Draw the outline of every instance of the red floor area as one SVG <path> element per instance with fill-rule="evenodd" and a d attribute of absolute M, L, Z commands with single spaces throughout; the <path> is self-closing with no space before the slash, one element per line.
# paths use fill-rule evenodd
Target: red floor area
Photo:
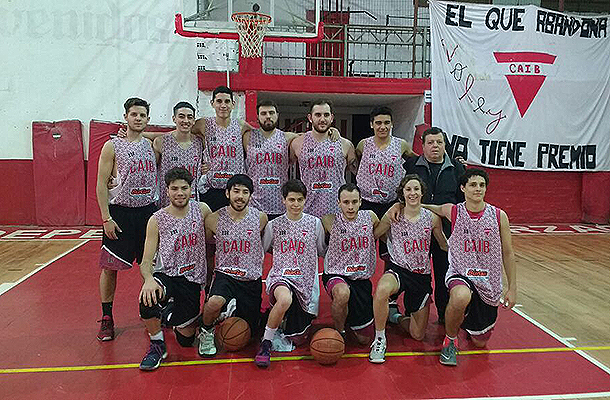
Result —
<path fill-rule="evenodd" d="M 250 362 L 245 363 L 163 367 L 153 373 L 144 373 L 133 367 L 122 369 L 61 372 L 0 373 L 0 399 L 125 399 L 129 398 L 284 399 L 295 397 L 301 399 L 343 399 L 380 398 L 387 399 L 551 395 L 610 391 L 610 375 L 573 352 L 537 352 L 533 353 L 460 355 L 458 368 L 440 366 L 437 355 L 388 357 L 384 365 L 372 365 L 364 358 L 342 358 L 335 366 L 323 367 L 311 360 L 274 361 L 268 370 L 259 370 Z M 120 274 L 115 305 L 115 319 L 119 333 L 113 342 L 99 343 L 95 338 L 100 311 L 99 307 L 97 258 L 100 244 L 94 240 L 57 261 L 0 297 L 0 369 L 90 365 L 137 364 L 148 347 L 148 339 L 137 313 L 137 296 L 141 283 L 137 269 Z M 513 312 L 502 311 L 488 349 L 556 348 L 564 346 Z M 404 337 L 398 328 L 388 328 L 389 352 L 438 351 L 444 331 L 432 321 L 423 344 Z M 169 330 L 166 334 L 169 354 L 167 362 L 200 360 L 195 349 L 180 349 Z M 329 324 L 329 297 L 323 292 L 320 317 L 315 324 Z M 219 354 L 218 359 L 253 357 L 255 347 L 254 343 L 239 353 Z M 347 353 L 368 353 L 368 349 L 351 344 L 347 349 Z M 308 354 L 307 348 L 290 353 L 276 353 L 277 356 Z M 462 350 L 469 349 L 468 342 L 462 337 Z"/>

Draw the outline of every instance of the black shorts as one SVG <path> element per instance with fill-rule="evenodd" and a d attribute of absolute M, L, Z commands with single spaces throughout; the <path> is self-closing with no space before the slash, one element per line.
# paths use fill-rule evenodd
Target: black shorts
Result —
<path fill-rule="evenodd" d="M 239 317 L 247 321 L 251 329 L 251 333 L 253 336 L 258 328 L 261 315 L 260 311 L 262 299 L 262 282 L 261 278 L 254 281 L 241 281 L 219 271 L 215 271 L 210 291 L 210 296 L 218 295 L 224 298 L 228 304 L 231 298 L 236 300 L 236 308 L 234 316 Z"/>
<path fill-rule="evenodd" d="M 164 296 L 162 301 L 158 304 L 160 313 L 162 308 L 166 305 L 169 299 L 173 297 L 173 307 L 172 312 L 168 316 L 169 325 L 181 328 L 191 325 L 197 318 L 200 314 L 201 306 L 200 307 L 201 287 L 199 283 L 189 281 L 183 276 L 170 276 L 156 271 L 153 275 L 154 279 L 164 288 Z"/>
<path fill-rule="evenodd" d="M 213 213 L 214 212 L 221 208 L 229 205 L 229 201 L 225 193 L 225 189 L 219 189 L 210 188 L 208 191 L 200 193 L 199 201 L 207 204 Z"/>
<path fill-rule="evenodd" d="M 452 280 L 458 280 L 466 284 L 470 289 L 472 293 L 471 300 L 465 312 L 465 317 L 461 327 L 467 331 L 470 335 L 475 336 L 490 334 L 495 325 L 497 318 L 498 307 L 489 305 L 482 300 L 471 280 L 462 275 L 454 275 L 447 279 L 447 284 Z"/>
<path fill-rule="evenodd" d="M 374 320 L 373 309 L 372 282 L 368 279 L 363 279 L 353 280 L 340 275 L 330 274 L 323 273 L 322 277 L 322 281 L 327 292 L 332 297 L 332 289 L 334 285 L 340 282 L 347 284 L 350 290 L 350 295 L 348 303 L 348 313 L 346 323 L 352 330 L 361 330 L 372 324 Z"/>
<path fill-rule="evenodd" d="M 118 240 L 113 240 L 109 238 L 104 234 L 102 240 L 102 249 L 100 257 L 100 267 L 105 269 L 116 270 L 122 270 L 131 268 L 134 260 L 139 264 L 142 260 L 148 220 L 157 209 L 156 204 L 152 203 L 146 206 L 133 208 L 110 204 L 109 209 L 112 218 L 123 232 L 117 232 Z"/>
<path fill-rule="evenodd" d="M 431 302 L 432 287 L 430 274 L 424 274 L 414 273 L 403 268 L 393 263 L 389 263 L 386 273 L 390 273 L 394 275 L 398 282 L 399 288 L 395 295 L 398 295 L 404 291 L 404 300 L 405 313 L 410 314 L 418 311 L 422 309 Z"/>
<path fill-rule="evenodd" d="M 292 288 L 287 284 L 279 281 L 270 291 L 271 294 L 269 299 L 272 306 L 275 302 L 275 299 L 273 295 L 275 288 L 281 285 L 286 287 L 292 292 L 292 302 L 289 308 L 285 313 L 283 322 L 284 322 L 283 332 L 284 336 L 289 337 L 299 336 L 305 334 L 308 329 L 311 325 L 316 316 L 305 311 L 301 306 L 299 301 Z"/>

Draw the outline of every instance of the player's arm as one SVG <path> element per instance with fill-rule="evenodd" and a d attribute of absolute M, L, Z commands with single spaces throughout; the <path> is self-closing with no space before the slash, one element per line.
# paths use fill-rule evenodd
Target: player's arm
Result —
<path fill-rule="evenodd" d="M 111 177 L 114 166 L 115 154 L 114 146 L 111 141 L 107 141 L 102 148 L 100 155 L 98 166 L 98 174 L 96 188 L 97 199 L 103 223 L 104 232 L 108 238 L 115 240 L 117 239 L 117 232 L 122 232 L 120 228 L 112 218 L 109 211 L 109 197 L 108 182 Z"/>
<path fill-rule="evenodd" d="M 374 228 L 376 228 L 379 224 L 380 221 L 378 217 L 377 216 L 374 211 L 370 210 L 369 211 L 369 212 L 371 216 L 373 227 Z"/>
<path fill-rule="evenodd" d="M 403 203 L 397 202 L 390 207 L 384 216 L 388 216 L 391 222 L 398 222 L 401 213 L 404 207 Z M 383 216 L 382 219 L 383 221 Z"/>
<path fill-rule="evenodd" d="M 362 140 L 360 140 L 360 141 L 356 147 L 355 151 L 356 157 L 360 162 L 362 157 L 364 144 L 365 143 L 364 139 Z"/>
<path fill-rule="evenodd" d="M 164 136 L 159 136 L 153 140 L 153 149 L 154 151 L 157 164 L 158 166 L 160 163 L 164 139 Z"/>
<path fill-rule="evenodd" d="M 304 137 L 305 136 L 296 136 L 291 142 L 289 148 L 289 155 L 290 163 L 292 164 L 298 161 L 298 156 L 300 153 L 303 145 Z"/>
<path fill-rule="evenodd" d="M 441 217 L 444 217 L 451 221 L 451 215 L 452 209 L 455 205 L 451 203 L 446 203 L 442 205 L 424 204 L 421 206 L 431 211 L 435 214 Z"/>
<path fill-rule="evenodd" d="M 415 156 L 419 156 L 418 154 L 414 152 L 411 146 L 406 140 L 402 139 L 401 140 L 401 151 L 402 157 L 406 159 L 406 158 Z"/>
<path fill-rule="evenodd" d="M 265 228 L 263 234 L 262 242 L 264 251 L 267 252 L 271 253 L 271 252 L 273 245 L 273 220 L 267 223 Z"/>
<path fill-rule="evenodd" d="M 331 214 L 329 214 L 322 216 L 321 221 L 321 222 L 325 232 L 325 240 L 327 244 L 330 238 L 330 233 L 335 219 L 335 215 Z"/>
<path fill-rule="evenodd" d="M 441 249 L 446 252 L 448 249 L 448 245 L 446 236 L 444 234 L 442 227 L 442 223 L 441 219 L 438 215 L 434 214 L 432 217 L 432 227 L 433 227 L 432 231 Z"/>
<path fill-rule="evenodd" d="M 268 222 L 268 217 L 266 213 L 262 212 L 261 211 L 259 218 L 260 228 L 261 238 L 263 234 L 266 226 Z"/>
<path fill-rule="evenodd" d="M 214 243 L 214 236 L 216 232 L 218 220 L 218 212 L 213 212 L 206 217 L 204 222 L 205 226 L 206 239 L 206 243 L 210 244 Z M 199 204 L 205 204 L 204 202 Z"/>
<path fill-rule="evenodd" d="M 390 210 L 389 209 L 386 213 L 378 223 L 376 227 L 374 229 L 374 236 L 377 240 L 378 239 L 385 235 L 390 228 L 391 222 L 390 214 Z"/>
<path fill-rule="evenodd" d="M 322 257 L 326 254 L 327 246 L 325 238 L 324 228 L 322 225 L 322 223 L 319 218 L 316 218 L 316 245 L 318 257 Z"/>
<path fill-rule="evenodd" d="M 508 308 L 512 308 L 516 303 L 517 292 L 516 275 L 516 269 L 515 256 L 512 244 L 512 236 L 511 236 L 509 220 L 507 215 L 504 211 L 500 211 L 500 233 L 502 248 L 503 263 L 507 278 L 508 287 L 504 297 L 503 305 Z"/>
<path fill-rule="evenodd" d="M 247 121 L 239 119 L 238 122 L 240 126 L 242 137 L 243 139 L 243 137 L 246 133 L 251 132 L 252 129 L 254 129 L 252 125 L 250 125 Z"/>
<path fill-rule="evenodd" d="M 346 154 L 346 159 L 347 167 L 355 176 L 358 171 L 359 163 L 355 150 L 353 143 L 349 140 L 342 138 L 342 146 L 344 150 L 344 154 Z"/>
<path fill-rule="evenodd" d="M 206 130 L 205 123 L 205 118 L 200 118 L 195 121 L 195 122 L 192 128 L 191 129 L 191 133 L 204 139 Z M 205 144 L 205 139 L 204 142 Z"/>
<path fill-rule="evenodd" d="M 148 221 L 144 248 L 142 261 L 140 265 L 140 269 L 141 275 L 144 281 L 139 295 L 140 302 L 149 307 L 157 303 L 163 296 L 163 288 L 157 283 L 153 277 L 153 261 L 158 248 L 159 236 L 158 221 L 153 215 Z"/>

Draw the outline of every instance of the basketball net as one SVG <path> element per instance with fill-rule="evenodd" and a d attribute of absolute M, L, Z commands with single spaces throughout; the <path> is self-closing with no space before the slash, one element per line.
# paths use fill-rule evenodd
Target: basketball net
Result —
<path fill-rule="evenodd" d="M 269 15 L 252 12 L 239 12 L 232 14 L 231 18 L 235 22 L 239 36 L 240 48 L 242 57 L 251 58 L 262 57 L 262 44 L 268 26 L 271 21 L 271 17 Z"/>

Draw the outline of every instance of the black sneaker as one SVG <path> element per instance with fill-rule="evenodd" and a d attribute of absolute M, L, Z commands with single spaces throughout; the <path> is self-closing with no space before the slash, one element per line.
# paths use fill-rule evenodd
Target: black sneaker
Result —
<path fill-rule="evenodd" d="M 163 340 L 151 340 L 150 346 L 148 351 L 141 362 L 139 366 L 140 370 L 154 370 L 158 368 L 160 364 L 162 359 L 166 358 L 167 356 L 166 346 Z"/>
<path fill-rule="evenodd" d="M 444 346 L 441 351 L 440 358 L 440 363 L 444 365 L 451 366 L 457 366 L 457 349 L 453 340 L 447 340 Z"/>
<path fill-rule="evenodd" d="M 258 367 L 267 368 L 270 364 L 270 360 L 271 350 L 272 344 L 270 340 L 262 340 L 259 350 L 255 357 L 255 363 Z"/>

